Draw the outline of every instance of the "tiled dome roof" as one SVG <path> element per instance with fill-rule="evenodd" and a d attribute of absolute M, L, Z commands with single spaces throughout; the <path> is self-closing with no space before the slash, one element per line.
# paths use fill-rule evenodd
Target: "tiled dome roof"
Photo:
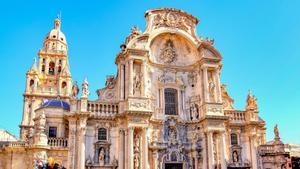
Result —
<path fill-rule="evenodd" d="M 55 108 L 63 108 L 65 110 L 70 110 L 70 104 L 65 101 L 61 100 L 49 100 L 45 102 L 44 102 L 41 107 L 42 108 L 52 107 Z"/>

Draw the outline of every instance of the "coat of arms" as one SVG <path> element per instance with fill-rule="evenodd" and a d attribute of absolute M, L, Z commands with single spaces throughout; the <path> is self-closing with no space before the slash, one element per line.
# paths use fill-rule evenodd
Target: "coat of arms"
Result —
<path fill-rule="evenodd" d="M 176 51 L 174 47 L 174 45 L 172 41 L 170 40 L 168 40 L 165 45 L 165 46 L 162 50 L 160 54 L 160 59 L 165 63 L 171 63 L 175 61 L 177 56 Z"/>

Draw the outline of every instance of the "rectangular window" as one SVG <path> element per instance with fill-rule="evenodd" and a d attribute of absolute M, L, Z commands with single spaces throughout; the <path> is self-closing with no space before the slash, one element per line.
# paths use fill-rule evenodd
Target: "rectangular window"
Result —
<path fill-rule="evenodd" d="M 178 114 L 177 109 L 178 111 L 177 106 L 177 101 L 178 103 L 177 95 L 177 91 L 176 89 L 168 88 L 166 88 L 164 93 L 165 95 L 165 114 L 168 115 L 176 115 Z"/>
<path fill-rule="evenodd" d="M 107 140 L 107 130 L 104 128 L 99 128 L 98 131 L 98 140 L 104 140 L 102 141 Z"/>
<path fill-rule="evenodd" d="M 57 137 L 57 127 L 49 127 L 49 137 Z"/>

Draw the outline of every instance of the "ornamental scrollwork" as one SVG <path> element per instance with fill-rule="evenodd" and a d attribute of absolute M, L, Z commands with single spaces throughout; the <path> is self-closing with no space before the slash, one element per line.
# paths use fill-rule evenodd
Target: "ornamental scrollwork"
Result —
<path fill-rule="evenodd" d="M 171 11 L 161 14 L 157 14 L 154 18 L 153 23 L 155 30 L 156 28 L 165 27 L 171 27 L 181 29 L 185 31 L 188 31 L 192 24 L 190 20 L 186 17 L 179 14 L 176 12 Z"/>

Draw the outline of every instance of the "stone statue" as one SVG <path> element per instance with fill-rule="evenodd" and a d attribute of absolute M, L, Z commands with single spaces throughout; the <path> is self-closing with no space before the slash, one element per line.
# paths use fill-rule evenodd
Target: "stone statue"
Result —
<path fill-rule="evenodd" d="M 141 92 L 141 80 L 142 76 L 141 78 L 142 75 L 140 73 L 136 73 L 135 77 L 134 78 L 133 94 L 136 94 Z"/>
<path fill-rule="evenodd" d="M 87 98 L 90 93 L 88 88 L 89 84 L 88 85 L 87 77 L 82 84 L 82 96 L 80 97 L 85 98 Z"/>
<path fill-rule="evenodd" d="M 170 144 L 175 144 L 176 142 L 176 132 L 174 128 L 170 128 L 168 133 L 169 143 Z"/>
<path fill-rule="evenodd" d="M 234 151 L 233 154 L 233 162 L 235 163 L 239 161 L 238 159 L 238 155 L 236 151 Z"/>
<path fill-rule="evenodd" d="M 39 127 L 41 131 L 39 132 L 43 133 L 45 129 L 46 123 L 46 117 L 44 112 L 42 112 L 42 114 L 40 116 L 39 123 Z"/>
<path fill-rule="evenodd" d="M 274 132 L 275 138 L 280 138 L 279 135 L 279 131 L 277 123 L 274 128 Z"/>
<path fill-rule="evenodd" d="M 142 33 L 137 26 L 133 26 L 131 29 L 131 34 L 134 35 L 140 35 Z"/>
<path fill-rule="evenodd" d="M 41 126 L 45 126 L 46 124 L 46 117 L 44 112 L 42 112 L 42 114 L 40 116 L 40 124 Z"/>
<path fill-rule="evenodd" d="M 190 107 L 191 115 L 191 120 L 196 120 L 198 115 L 198 109 L 196 104 L 192 104 L 191 109 Z"/>
<path fill-rule="evenodd" d="M 252 95 L 251 91 L 249 90 L 247 98 L 247 102 L 246 109 L 249 110 L 253 110 L 257 111 L 258 110 L 257 101 L 256 97 Z"/>
<path fill-rule="evenodd" d="M 209 93 L 211 98 L 215 97 L 214 96 L 215 88 L 215 84 L 212 79 L 209 83 Z"/>
<path fill-rule="evenodd" d="M 75 100 L 77 97 L 79 92 L 79 88 L 77 84 L 77 81 L 75 81 L 72 87 L 72 96 Z"/>
<path fill-rule="evenodd" d="M 104 148 L 101 148 L 99 155 L 99 162 L 100 166 L 103 166 L 104 165 L 105 155 Z"/>

